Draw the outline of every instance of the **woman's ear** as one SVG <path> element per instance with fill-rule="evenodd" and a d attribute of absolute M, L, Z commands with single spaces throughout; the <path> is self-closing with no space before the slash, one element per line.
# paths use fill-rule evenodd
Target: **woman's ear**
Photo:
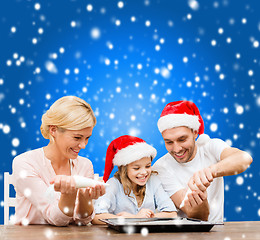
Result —
<path fill-rule="evenodd" d="M 57 126 L 51 125 L 50 124 L 49 129 L 50 135 L 53 137 L 55 137 L 57 130 Z"/>

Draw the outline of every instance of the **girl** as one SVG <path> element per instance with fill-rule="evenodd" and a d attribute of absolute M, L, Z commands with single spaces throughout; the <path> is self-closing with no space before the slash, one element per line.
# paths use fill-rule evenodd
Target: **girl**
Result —
<path fill-rule="evenodd" d="M 155 149 L 143 140 L 136 137 L 126 135 L 118 138 L 112 141 L 107 150 L 104 175 L 103 180 L 107 181 L 114 165 L 118 166 L 118 170 L 115 174 L 113 178 L 109 179 L 109 187 L 107 187 L 107 193 L 100 198 L 95 203 L 95 209 L 96 215 L 92 223 L 97 224 L 103 224 L 99 219 L 106 218 L 115 218 L 117 217 L 134 218 L 168 217 L 173 218 L 177 216 L 176 209 L 172 201 L 163 189 L 158 177 L 154 175 L 154 173 L 151 169 L 151 163 L 157 153 Z M 159 212 L 155 212 L 156 208 Z"/>
<path fill-rule="evenodd" d="M 105 188 L 100 185 L 92 188 L 76 189 L 74 179 L 71 175 L 78 175 L 91 178 L 94 178 L 93 166 L 91 162 L 86 158 L 78 156 L 80 150 L 85 148 L 92 133 L 92 131 L 96 123 L 96 119 L 90 105 L 78 97 L 68 96 L 58 99 L 42 117 L 41 133 L 43 137 L 50 140 L 49 144 L 45 147 L 26 152 L 16 157 L 13 161 L 13 171 L 17 205 L 16 206 L 14 223 L 23 225 L 34 224 L 49 224 L 59 226 L 65 226 L 71 223 L 76 223 L 80 225 L 89 223 L 94 218 L 94 207 L 92 201 L 105 193 Z M 54 184 L 54 189 L 57 191 L 54 200 L 50 202 L 45 193 L 50 184 Z"/>

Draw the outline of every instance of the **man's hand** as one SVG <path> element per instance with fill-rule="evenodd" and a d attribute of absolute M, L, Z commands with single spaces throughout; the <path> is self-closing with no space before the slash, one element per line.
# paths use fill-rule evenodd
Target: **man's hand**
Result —
<path fill-rule="evenodd" d="M 188 183 L 189 188 L 193 191 L 199 190 L 203 192 L 207 191 L 206 190 L 210 185 L 213 180 L 213 175 L 210 168 L 205 168 L 199 171 L 194 173 L 192 177 L 190 179 Z"/>
<path fill-rule="evenodd" d="M 204 192 L 197 189 L 193 192 L 189 189 L 188 193 L 187 194 L 187 189 L 181 189 L 173 195 L 171 197 L 172 200 L 178 208 L 182 210 L 187 216 L 187 217 L 192 218 L 200 219 L 206 221 L 208 220 L 209 212 L 209 206 L 207 198 L 207 193 L 205 190 Z M 182 206 L 182 202 L 184 198 L 184 203 Z"/>
<path fill-rule="evenodd" d="M 194 190 L 196 191 L 192 191 L 192 192 L 187 194 L 187 198 L 184 202 L 184 207 L 190 208 L 194 208 L 197 207 L 203 203 L 203 201 L 207 200 L 207 191 L 203 192 L 199 190 Z"/>

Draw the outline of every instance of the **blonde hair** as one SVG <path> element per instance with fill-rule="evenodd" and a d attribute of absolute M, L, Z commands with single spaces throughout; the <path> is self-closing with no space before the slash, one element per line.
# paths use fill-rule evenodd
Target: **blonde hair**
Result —
<path fill-rule="evenodd" d="M 61 98 L 54 102 L 47 112 L 43 114 L 42 119 L 42 123 L 40 129 L 43 137 L 52 141 L 53 141 L 53 137 L 50 135 L 49 128 L 51 126 L 56 126 L 61 129 L 70 130 L 80 130 L 89 127 L 94 127 L 96 124 L 96 119 L 93 111 L 90 105 L 86 102 L 80 98 L 73 96 L 66 96 Z"/>
<path fill-rule="evenodd" d="M 125 195 L 126 195 L 129 197 L 131 197 L 130 194 L 133 189 L 132 182 L 129 178 L 127 174 L 127 166 L 129 165 L 123 165 L 118 167 L 118 171 L 114 174 L 114 177 L 117 178 L 122 185 L 124 190 Z M 137 196 L 139 196 L 140 197 L 142 202 L 143 202 L 145 195 L 146 185 L 142 186 L 137 185 Z M 152 171 L 151 174 L 158 174 L 158 172 L 156 171 Z"/>

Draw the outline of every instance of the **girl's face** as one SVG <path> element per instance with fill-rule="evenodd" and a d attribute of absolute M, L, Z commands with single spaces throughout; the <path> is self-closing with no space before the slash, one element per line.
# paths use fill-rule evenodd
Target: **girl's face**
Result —
<path fill-rule="evenodd" d="M 145 157 L 133 162 L 127 165 L 127 173 L 128 177 L 131 181 L 135 190 L 136 185 L 143 186 L 144 186 L 148 180 L 150 176 L 152 171 L 151 166 L 151 157 Z"/>
<path fill-rule="evenodd" d="M 64 130 L 62 131 L 58 129 L 53 129 L 53 135 L 56 148 L 58 153 L 62 158 L 69 159 L 76 159 L 78 155 L 80 150 L 85 148 L 92 133 L 93 127 L 88 127 L 81 130 Z"/>

